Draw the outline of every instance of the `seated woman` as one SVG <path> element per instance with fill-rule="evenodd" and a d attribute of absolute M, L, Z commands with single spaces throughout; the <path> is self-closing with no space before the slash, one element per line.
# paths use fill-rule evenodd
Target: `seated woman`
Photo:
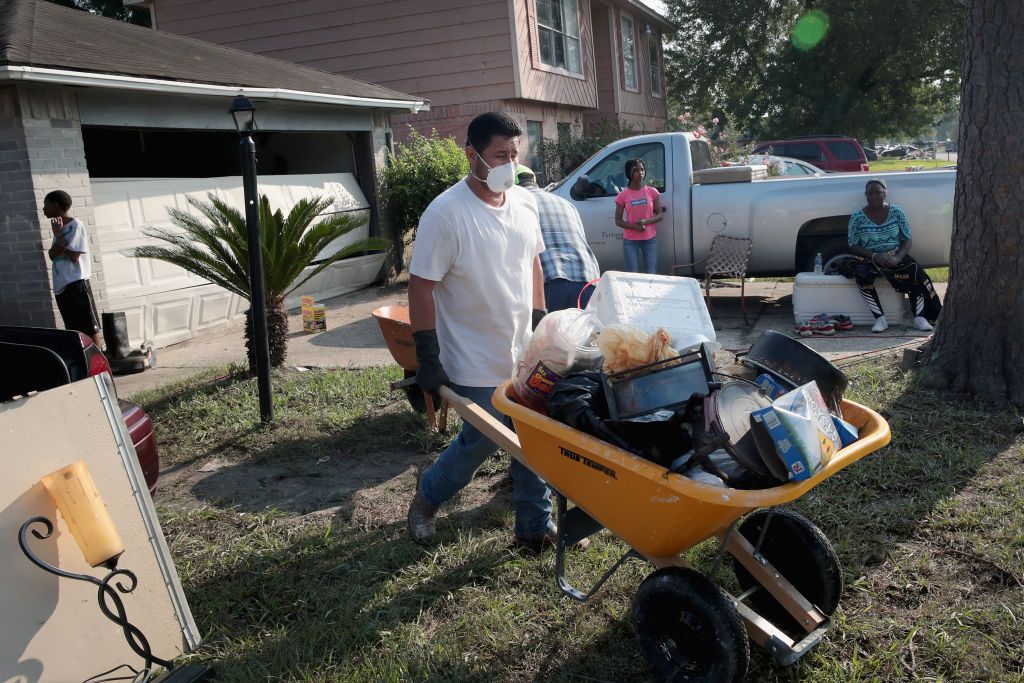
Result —
<path fill-rule="evenodd" d="M 839 271 L 847 277 L 855 279 L 865 302 L 875 318 L 872 333 L 884 332 L 888 327 L 874 283 L 878 275 L 885 277 L 896 291 L 908 294 L 914 311 L 914 325 L 919 330 L 930 331 L 941 310 L 941 303 L 925 270 L 909 254 L 912 244 L 910 227 L 906 215 L 899 207 L 886 203 L 887 189 L 884 179 L 874 178 L 867 182 L 865 192 L 867 205 L 852 215 L 848 227 L 848 240 L 850 248 L 856 257 L 845 262 Z"/>

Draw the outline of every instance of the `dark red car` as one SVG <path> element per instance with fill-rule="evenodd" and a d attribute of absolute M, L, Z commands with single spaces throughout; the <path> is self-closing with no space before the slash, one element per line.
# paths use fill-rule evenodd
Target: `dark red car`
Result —
<path fill-rule="evenodd" d="M 54 329 L 11 326 L 0 326 L 0 368 L 0 402 L 63 385 L 105 372 L 110 372 L 110 366 L 106 358 L 89 337 L 76 331 Z M 122 415 L 150 492 L 155 490 L 159 468 L 159 460 L 151 419 L 139 405 L 119 399 Z"/>
<path fill-rule="evenodd" d="M 868 172 L 870 168 L 863 148 L 856 139 L 837 135 L 821 135 L 762 142 L 758 143 L 753 150 L 754 153 L 769 153 L 778 156 L 795 158 L 809 163 L 827 172 Z"/>

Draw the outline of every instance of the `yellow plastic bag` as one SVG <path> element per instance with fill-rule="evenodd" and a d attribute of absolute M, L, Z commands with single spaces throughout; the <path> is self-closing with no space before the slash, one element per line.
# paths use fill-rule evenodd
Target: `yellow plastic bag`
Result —
<path fill-rule="evenodd" d="M 669 345 L 670 337 L 662 327 L 650 335 L 630 327 L 614 325 L 604 328 L 596 341 L 604 359 L 602 369 L 608 374 L 632 369 L 643 365 L 676 357 L 679 353 Z"/>

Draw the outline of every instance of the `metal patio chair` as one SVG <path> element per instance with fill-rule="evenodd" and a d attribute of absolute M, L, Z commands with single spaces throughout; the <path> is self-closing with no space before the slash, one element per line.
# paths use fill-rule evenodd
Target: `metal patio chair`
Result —
<path fill-rule="evenodd" d="M 713 310 L 710 292 L 712 286 L 740 287 L 741 291 L 741 307 L 745 324 L 749 327 L 749 323 L 745 300 L 745 281 L 752 245 L 752 239 L 720 235 L 716 235 L 713 239 L 707 258 L 692 263 L 673 266 L 671 271 L 674 276 L 678 270 L 692 267 L 702 263 L 705 264 L 702 280 L 706 292 L 705 297 L 709 311 Z M 733 283 L 715 282 L 715 280 L 725 278 L 732 279 L 739 278 L 739 284 Z"/>

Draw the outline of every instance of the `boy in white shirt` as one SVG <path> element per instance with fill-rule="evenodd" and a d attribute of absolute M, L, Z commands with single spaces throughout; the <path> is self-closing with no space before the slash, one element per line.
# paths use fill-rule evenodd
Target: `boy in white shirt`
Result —
<path fill-rule="evenodd" d="M 67 214 L 73 204 L 69 193 L 58 190 L 48 193 L 44 198 L 44 215 L 50 219 L 54 237 L 48 254 L 52 262 L 53 291 L 66 328 L 84 333 L 92 339 L 96 346 L 101 348 L 99 320 L 90 284 L 91 268 L 86 230 L 82 221 Z"/>

